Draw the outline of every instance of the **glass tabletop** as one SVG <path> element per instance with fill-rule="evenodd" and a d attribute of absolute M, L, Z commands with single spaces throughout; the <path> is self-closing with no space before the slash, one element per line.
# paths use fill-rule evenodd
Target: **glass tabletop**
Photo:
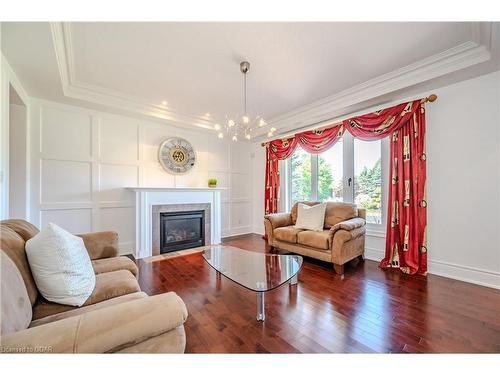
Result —
<path fill-rule="evenodd" d="M 300 269 L 303 261 L 301 256 L 295 255 L 283 255 L 262 253 L 245 250 L 230 246 L 216 245 L 204 250 L 203 255 L 204 259 L 216 270 L 231 280 L 248 289 L 258 292 L 263 292 L 271 290 L 282 285 L 294 277 Z"/>

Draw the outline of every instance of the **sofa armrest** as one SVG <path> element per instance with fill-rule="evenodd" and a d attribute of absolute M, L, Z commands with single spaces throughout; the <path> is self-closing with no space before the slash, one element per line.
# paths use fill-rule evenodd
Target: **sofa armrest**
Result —
<path fill-rule="evenodd" d="M 291 213 L 275 213 L 273 214 L 269 214 L 264 216 L 264 220 L 269 220 L 272 226 L 272 229 L 275 229 L 281 227 L 292 225 Z"/>
<path fill-rule="evenodd" d="M 95 232 L 91 233 L 79 234 L 78 236 L 82 238 L 85 246 L 88 252 L 91 259 L 92 260 L 107 258 L 117 257 L 119 253 L 118 242 L 118 234 L 113 231 L 107 231 L 103 232 Z"/>
<path fill-rule="evenodd" d="M 184 302 L 174 292 L 143 298 L 96 310 L 87 313 L 19 331 L 2 337 L 0 350 L 4 353 L 29 352 L 81 353 L 99 353 L 114 352 L 139 343 L 167 332 L 183 325 L 187 317 L 187 312 Z"/>
<path fill-rule="evenodd" d="M 364 227 L 366 223 L 365 219 L 358 217 L 356 217 L 351 219 L 340 222 L 336 224 L 330 228 L 330 234 L 332 235 L 341 229 L 347 231 L 353 231 L 354 229 Z"/>
<path fill-rule="evenodd" d="M 274 230 L 277 228 L 292 225 L 291 213 L 275 213 L 273 214 L 269 214 L 264 216 L 265 237 L 269 245 L 274 246 Z"/>

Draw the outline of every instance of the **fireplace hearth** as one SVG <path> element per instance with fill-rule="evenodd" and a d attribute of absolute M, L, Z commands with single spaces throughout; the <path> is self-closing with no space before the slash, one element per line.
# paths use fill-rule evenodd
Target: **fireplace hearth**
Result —
<path fill-rule="evenodd" d="M 162 212 L 160 212 L 160 253 L 166 253 L 179 250 L 197 247 L 205 245 L 205 210 L 199 210 L 195 211 Z"/>

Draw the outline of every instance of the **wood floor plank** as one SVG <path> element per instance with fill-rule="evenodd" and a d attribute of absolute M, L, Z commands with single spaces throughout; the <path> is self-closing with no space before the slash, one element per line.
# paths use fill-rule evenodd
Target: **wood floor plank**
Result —
<path fill-rule="evenodd" d="M 291 287 L 285 285 L 266 294 L 266 322 L 256 322 L 256 294 L 222 277 L 218 282 L 215 272 L 198 253 L 151 262 L 137 261 L 140 271 L 139 281 L 142 289 L 150 295 L 174 291 L 186 302 L 189 313 L 186 323 L 187 353 L 323 353 L 327 352 L 348 353 L 433 353 L 500 352 L 500 291 L 433 275 L 423 276 L 409 276 L 398 272 L 382 271 L 374 261 L 361 262 L 354 261 L 346 266 L 344 279 L 334 273 L 330 265 L 307 257 L 299 274 L 299 285 Z M 226 244 L 253 251 L 266 252 L 266 246 L 260 235 L 245 235 L 223 240 Z"/>

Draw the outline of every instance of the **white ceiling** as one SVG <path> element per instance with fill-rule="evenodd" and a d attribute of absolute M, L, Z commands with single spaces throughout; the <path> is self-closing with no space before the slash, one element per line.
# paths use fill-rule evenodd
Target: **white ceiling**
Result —
<path fill-rule="evenodd" d="M 330 96 L 343 93 L 377 78 L 472 41 L 475 46 L 480 45 L 481 30 L 477 23 L 423 23 L 77 23 L 65 24 L 33 23 L 2 23 L 2 51 L 32 96 L 71 103 L 93 103 L 122 109 L 129 103 L 139 103 L 139 107 L 129 106 L 132 110 L 161 113 L 161 117 L 187 125 L 206 125 L 211 121 L 203 115 L 208 112 L 216 122 L 227 114 L 242 112 L 242 76 L 239 70 L 239 61 L 250 60 L 251 68 L 248 78 L 249 106 L 251 113 L 259 114 L 281 126 L 279 120 L 285 118 L 288 113 Z M 163 100 L 168 102 L 166 108 L 160 104 Z"/>

